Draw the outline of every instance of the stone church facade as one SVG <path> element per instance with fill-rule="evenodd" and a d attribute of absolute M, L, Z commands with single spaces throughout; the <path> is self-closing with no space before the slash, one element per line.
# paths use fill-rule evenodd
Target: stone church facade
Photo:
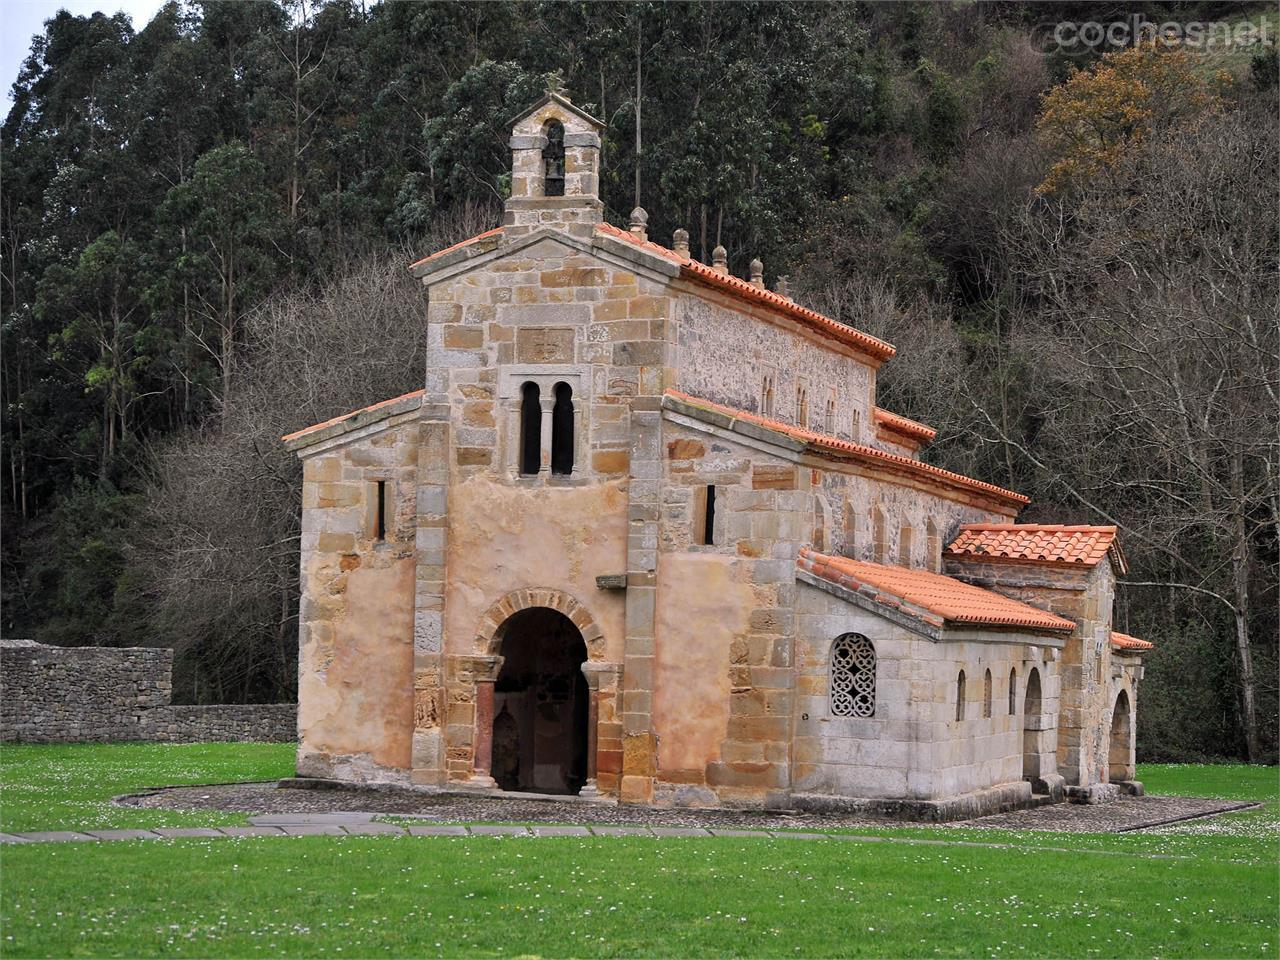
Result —
<path fill-rule="evenodd" d="M 1024 496 L 922 462 L 934 430 L 876 406 L 876 373 L 895 348 L 766 289 L 758 260 L 745 281 L 730 274 L 720 247 L 709 266 L 691 259 L 684 230 L 666 247 L 649 239 L 640 209 L 626 230 L 604 223 L 598 193 L 601 124 L 554 93 L 514 121 L 512 189 L 502 225 L 413 264 L 425 290 L 428 363 L 424 388 L 284 437 L 304 462 L 298 776 L 438 789 L 574 794 L 639 804 L 860 809 L 936 820 L 1062 798 L 1103 799 L 1133 784 L 1133 719 L 1145 642 L 1112 631 L 1113 583 L 1125 565 L 1113 528 L 1016 524 Z"/>

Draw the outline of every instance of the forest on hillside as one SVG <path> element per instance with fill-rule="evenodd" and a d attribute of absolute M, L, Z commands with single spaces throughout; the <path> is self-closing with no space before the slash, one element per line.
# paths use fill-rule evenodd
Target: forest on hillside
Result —
<path fill-rule="evenodd" d="M 168 4 L 146 25 L 118 16 L 56 14 L 33 41 L 3 126 L 1 198 L 3 633 L 57 644 L 160 645 L 178 650 L 178 695 L 196 703 L 290 699 L 295 687 L 300 467 L 278 444 L 280 434 L 421 385 L 424 357 L 422 298 L 404 270 L 409 260 L 496 224 L 508 182 L 508 122 L 553 82 L 606 123 L 602 184 L 607 219 L 621 225 L 638 202 L 660 242 L 683 226 L 699 260 L 723 243 L 739 276 L 755 256 L 805 304 L 897 344 L 900 353 L 881 373 L 881 404 L 940 429 L 927 460 L 1031 495 L 1023 520 L 1119 524 L 1130 570 L 1118 592 L 1115 628 L 1156 641 L 1141 689 L 1140 757 L 1276 759 L 1280 549 L 1280 379 L 1276 13 L 1272 5 L 1229 3 L 660 3 L 200 0 Z M 1215 22 L 1245 28 L 1216 43 L 1054 44 L 1046 24 L 1125 21 L 1137 14 L 1159 23 Z"/>

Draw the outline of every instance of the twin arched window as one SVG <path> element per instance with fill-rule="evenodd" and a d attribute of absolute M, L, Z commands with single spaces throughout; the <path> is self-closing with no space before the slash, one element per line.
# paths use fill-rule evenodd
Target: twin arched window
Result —
<path fill-rule="evenodd" d="M 830 708 L 832 716 L 868 718 L 874 716 L 876 689 L 876 656 L 873 645 L 867 638 L 854 634 L 846 634 L 837 638 L 832 645 L 830 665 Z"/>
<path fill-rule="evenodd" d="M 553 389 L 554 402 L 551 413 L 551 441 L 550 462 L 552 475 L 568 475 L 573 472 L 575 456 L 573 389 L 568 383 L 558 382 Z M 521 387 L 521 397 L 519 455 L 519 471 L 521 475 L 534 476 L 542 470 L 542 417 L 541 392 L 538 385 L 530 380 Z"/>

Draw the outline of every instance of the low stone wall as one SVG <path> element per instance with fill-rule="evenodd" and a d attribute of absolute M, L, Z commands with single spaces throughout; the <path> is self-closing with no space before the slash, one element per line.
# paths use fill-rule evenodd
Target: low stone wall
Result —
<path fill-rule="evenodd" d="M 249 704 L 245 705 L 174 705 L 148 713 L 145 721 L 146 739 L 169 742 L 207 742 L 230 741 L 293 742 L 297 735 L 297 708 L 295 704 Z"/>
<path fill-rule="evenodd" d="M 171 704 L 173 651 L 156 648 L 56 647 L 18 639 L 0 641 L 0 741 L 46 743 L 142 741 L 179 742 L 256 740 L 288 743 L 296 739 L 296 704 L 268 704 L 189 706 Z"/>

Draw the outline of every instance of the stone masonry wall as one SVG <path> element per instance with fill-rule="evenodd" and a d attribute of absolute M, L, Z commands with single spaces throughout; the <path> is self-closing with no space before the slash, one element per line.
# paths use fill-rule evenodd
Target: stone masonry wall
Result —
<path fill-rule="evenodd" d="M 52 743 L 141 741 L 186 742 L 229 740 L 292 741 L 296 735 L 296 707 L 292 704 L 188 706 L 171 706 L 173 650 L 145 648 L 58 647 L 8 639 L 0 649 L 0 738 L 6 742 Z"/>

